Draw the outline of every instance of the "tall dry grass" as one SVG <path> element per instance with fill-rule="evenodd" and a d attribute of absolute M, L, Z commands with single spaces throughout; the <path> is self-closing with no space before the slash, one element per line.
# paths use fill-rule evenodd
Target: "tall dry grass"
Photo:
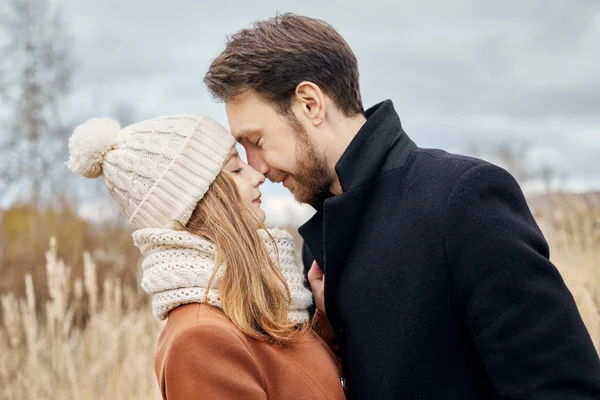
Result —
<path fill-rule="evenodd" d="M 39 312 L 31 274 L 25 275 L 26 295 L 19 299 L 11 293 L 2 294 L 0 298 L 3 314 L 3 322 L 0 328 L 0 399 L 30 400 L 37 399 L 161 399 L 153 372 L 153 355 L 155 342 L 162 325 L 152 317 L 144 294 L 122 285 L 118 280 L 109 278 L 98 283 L 95 263 L 88 253 L 84 254 L 84 270 L 83 279 L 71 279 L 71 268 L 57 258 L 56 241 L 51 239 L 50 248 L 46 253 L 46 268 L 49 299 Z"/>
<path fill-rule="evenodd" d="M 24 276 L 24 294 L 17 296 L 3 289 L 0 295 L 2 322 L 0 329 L 0 399 L 115 399 L 160 399 L 153 369 L 154 343 L 163 324 L 153 320 L 147 298 L 138 285 L 122 284 L 115 274 L 98 273 L 95 262 L 87 252 L 83 256 L 83 268 L 71 268 L 59 259 L 55 240 L 51 240 L 49 249 L 46 253 L 45 282 L 47 289 L 34 288 L 34 280 L 29 273 Z M 551 247 L 551 258 L 559 269 L 573 294 L 596 347 L 600 349 L 600 205 L 576 196 L 557 195 L 544 202 L 544 207 L 538 207 L 535 216 Z M 39 292 L 45 293 L 42 301 Z"/>
<path fill-rule="evenodd" d="M 548 241 L 551 251 L 551 259 L 559 270 L 575 299 L 582 317 L 594 342 L 596 348 L 600 353 L 600 194 L 587 195 L 553 194 L 545 199 L 543 206 L 535 213 L 536 219 Z"/>

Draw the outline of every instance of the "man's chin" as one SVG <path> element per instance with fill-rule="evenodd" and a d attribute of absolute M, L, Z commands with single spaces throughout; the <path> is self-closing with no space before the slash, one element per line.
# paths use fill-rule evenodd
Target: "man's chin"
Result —
<path fill-rule="evenodd" d="M 307 204 L 311 205 L 317 196 L 313 194 L 296 186 L 295 185 L 292 189 L 288 189 L 293 195 L 296 201 L 300 203 Z"/>
<path fill-rule="evenodd" d="M 318 192 L 305 187 L 296 180 L 292 176 L 288 175 L 282 182 L 283 186 L 292 194 L 297 202 L 311 205 L 318 196 Z"/>
<path fill-rule="evenodd" d="M 305 203 L 305 201 L 306 199 L 300 195 L 300 196 L 295 192 L 290 190 L 290 191 L 293 195 L 295 200 L 300 203 Z"/>

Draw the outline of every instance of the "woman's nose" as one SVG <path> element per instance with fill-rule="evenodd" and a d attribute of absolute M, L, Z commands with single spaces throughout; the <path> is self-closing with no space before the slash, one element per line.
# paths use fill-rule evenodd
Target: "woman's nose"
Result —
<path fill-rule="evenodd" d="M 265 176 L 261 173 L 255 170 L 254 168 L 250 167 L 251 168 L 252 168 L 253 175 L 252 176 L 252 183 L 254 187 L 258 187 L 264 183 L 265 181 Z"/>

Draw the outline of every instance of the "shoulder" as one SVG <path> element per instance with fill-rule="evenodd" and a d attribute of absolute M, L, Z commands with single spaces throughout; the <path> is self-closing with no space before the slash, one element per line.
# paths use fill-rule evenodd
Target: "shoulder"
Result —
<path fill-rule="evenodd" d="M 382 181 L 399 180 L 409 184 L 411 186 L 415 184 L 420 185 L 423 181 L 434 182 L 441 191 L 445 187 L 453 186 L 465 172 L 474 167 L 481 165 L 493 165 L 486 161 L 472 157 L 450 153 L 439 149 L 417 148 L 412 150 L 411 154 L 407 161 L 398 166 L 394 163 L 390 163 L 383 168 L 379 177 Z"/>
<path fill-rule="evenodd" d="M 488 162 L 480 159 L 468 156 L 451 153 L 443 150 L 437 149 L 418 148 L 414 150 L 413 163 L 418 167 L 422 169 L 431 169 L 455 176 L 460 176 L 465 172 L 475 167 L 482 165 L 493 165 Z"/>
<path fill-rule="evenodd" d="M 472 175 L 478 177 L 485 177 L 478 183 L 485 185 L 488 177 L 501 176 L 510 178 L 510 174 L 501 168 L 487 161 L 467 156 L 451 153 L 437 149 L 418 148 L 413 150 L 411 155 L 405 165 L 384 172 L 380 177 L 379 184 L 388 185 L 393 181 L 401 189 L 400 194 L 410 193 L 412 198 L 442 199 L 448 198 L 453 191 Z"/>
<path fill-rule="evenodd" d="M 224 398 L 239 398 L 238 394 L 229 396 L 228 392 L 251 393 L 261 393 L 265 384 L 265 380 L 257 360 L 250 347 L 248 338 L 217 309 L 206 305 L 195 304 L 179 307 L 186 307 L 177 315 L 171 316 L 174 326 L 169 327 L 169 320 L 164 329 L 171 329 L 168 339 L 160 341 L 155 361 L 156 373 L 161 387 L 168 392 L 189 395 L 204 395 L 208 398 L 214 398 L 217 393 Z"/>
<path fill-rule="evenodd" d="M 226 352 L 214 352 L 213 349 L 225 349 L 231 352 L 244 352 L 251 353 L 248 344 L 248 337 L 241 332 L 219 309 L 205 304 L 190 304 L 180 306 L 171 312 L 159 338 L 156 353 L 156 365 L 164 365 L 170 359 L 181 357 L 186 357 L 195 353 L 202 354 L 205 359 L 210 355 L 217 356 Z"/>
<path fill-rule="evenodd" d="M 497 184 L 507 185 L 514 189 L 518 189 L 518 185 L 512 175 L 503 168 L 487 161 L 473 157 L 450 153 L 442 150 L 417 148 L 414 152 L 412 164 L 412 174 L 434 181 L 438 185 L 445 186 L 450 190 L 454 190 L 458 187 L 466 185 L 471 186 L 475 185 L 483 188 Z"/>
<path fill-rule="evenodd" d="M 184 359 L 192 359 L 196 360 L 196 357 L 201 357 L 202 361 L 197 361 L 210 366 L 211 361 L 228 358 L 235 358 L 241 361 L 248 359 L 252 365 L 253 355 L 244 336 L 239 332 L 225 325 L 208 321 L 203 321 L 181 330 L 173 339 L 166 350 L 165 362 L 167 363 L 172 360 L 178 363 Z"/>
<path fill-rule="evenodd" d="M 198 335 L 202 336 L 204 340 L 213 338 L 215 339 L 222 338 L 235 339 L 244 343 L 247 339 L 245 335 L 224 315 L 220 309 L 204 304 L 195 303 L 179 306 L 169 314 L 164 330 L 170 332 L 171 342 L 175 341 L 179 342 L 187 338 L 195 339 Z"/>
<path fill-rule="evenodd" d="M 184 307 L 172 321 L 175 326 L 169 326 L 169 320 L 164 329 L 169 331 L 168 338 L 160 339 L 157 351 L 156 364 L 157 369 L 168 369 L 178 365 L 210 366 L 215 363 L 222 365 L 229 364 L 239 369 L 256 370 L 258 366 L 250 344 L 250 339 L 240 330 L 217 308 L 202 304 L 192 304 L 178 307 Z"/>

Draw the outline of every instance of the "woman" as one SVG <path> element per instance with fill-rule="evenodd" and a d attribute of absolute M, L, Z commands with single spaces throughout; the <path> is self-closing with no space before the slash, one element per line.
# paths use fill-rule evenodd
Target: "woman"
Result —
<path fill-rule="evenodd" d="M 69 169 L 83 177 L 94 178 L 102 175 L 109 192 L 137 230 L 132 237 L 144 256 L 142 286 L 152 297 L 153 313 L 158 319 L 168 319 L 158 341 L 155 359 L 155 372 L 164 399 L 344 399 L 338 360 L 327 343 L 316 334 L 308 319 L 307 307 L 311 304 L 311 293 L 305 288 L 301 267 L 296 264 L 292 237 L 283 230 L 265 230 L 259 188 L 265 178 L 241 160 L 235 149 L 233 136 L 215 121 L 205 117 L 175 115 L 141 122 L 121 129 L 118 123 L 109 119 L 92 119 L 76 128 L 69 141 Z M 318 314 L 315 323 L 326 339 L 330 334 L 326 320 Z"/>

